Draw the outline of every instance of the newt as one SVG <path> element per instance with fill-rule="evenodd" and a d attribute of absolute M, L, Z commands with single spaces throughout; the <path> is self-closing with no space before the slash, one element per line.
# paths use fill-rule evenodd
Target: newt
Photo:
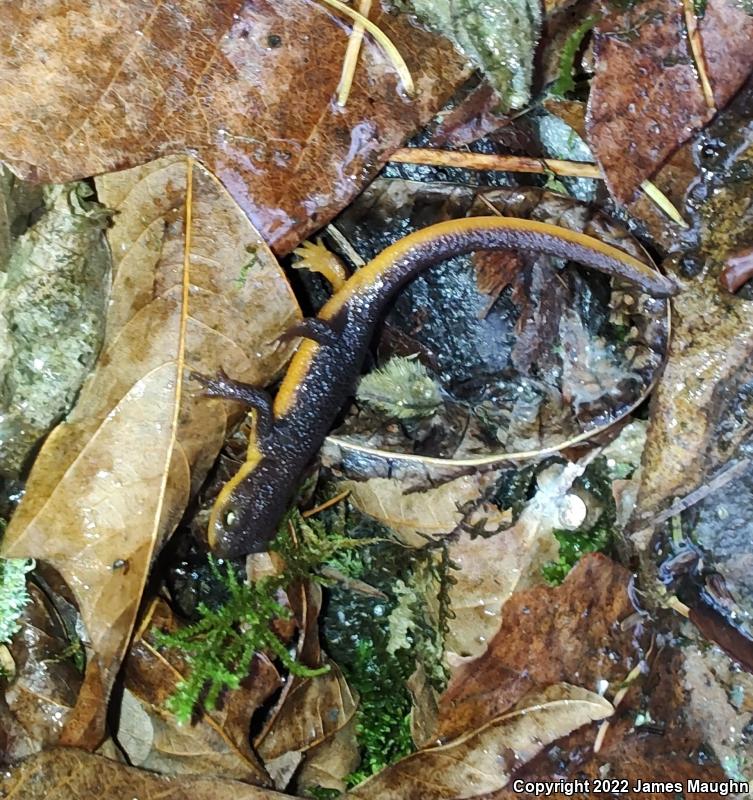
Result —
<path fill-rule="evenodd" d="M 565 258 L 637 284 L 643 291 L 657 297 L 668 297 L 679 291 L 675 283 L 645 263 L 600 240 L 559 226 L 531 220 L 488 216 L 445 221 L 414 232 L 390 246 L 350 277 L 322 308 L 318 316 L 304 321 L 291 332 L 304 337 L 289 366 L 273 402 L 265 391 L 220 375 L 214 380 L 204 380 L 206 395 L 239 401 L 252 408 L 254 423 L 245 463 L 220 492 L 210 515 L 208 534 L 209 547 L 224 557 L 236 557 L 263 550 L 273 537 L 296 492 L 302 474 L 317 453 L 349 396 L 353 395 L 375 328 L 396 293 L 415 276 L 452 256 L 486 250 L 526 250 Z"/>

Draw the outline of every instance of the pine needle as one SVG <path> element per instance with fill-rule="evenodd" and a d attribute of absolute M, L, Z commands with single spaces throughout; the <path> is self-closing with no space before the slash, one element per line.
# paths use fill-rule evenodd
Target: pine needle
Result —
<path fill-rule="evenodd" d="M 357 64 L 360 53 L 365 29 L 361 22 L 355 22 L 349 40 L 343 64 L 341 77 L 338 87 L 337 103 L 341 108 L 346 105 L 350 94 Z M 358 12 L 367 18 L 371 9 L 372 0 L 359 0 Z"/>
<path fill-rule="evenodd" d="M 405 91 L 410 95 L 415 94 L 415 86 L 409 68 L 395 45 L 381 29 L 364 16 L 338 0 L 320 0 L 324 3 L 355 22 L 360 24 L 375 40 L 380 46 L 398 74 Z"/>
<path fill-rule="evenodd" d="M 690 227 L 666 195 L 659 190 L 655 185 L 649 181 L 645 181 L 641 184 L 641 188 L 650 200 L 651 200 L 671 219 L 683 228 L 688 229 Z"/>

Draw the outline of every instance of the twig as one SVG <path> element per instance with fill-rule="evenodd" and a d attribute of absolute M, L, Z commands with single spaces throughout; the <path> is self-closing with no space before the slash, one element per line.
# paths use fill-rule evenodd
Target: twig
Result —
<path fill-rule="evenodd" d="M 684 15 L 688 36 L 689 44 L 707 107 L 714 115 L 717 111 L 715 100 L 708 76 L 704 51 L 696 16 L 693 0 L 683 0 Z"/>
<path fill-rule="evenodd" d="M 510 155 L 478 154 L 466 151 L 456 151 L 428 148 L 402 148 L 392 154 L 390 161 L 397 163 L 416 164 L 430 166 L 540 174 L 551 173 L 558 176 L 586 178 L 603 180 L 604 176 L 596 164 L 555 159 L 526 157 Z M 689 226 L 668 198 L 652 182 L 644 181 L 641 185 L 642 191 L 673 221 L 685 229 Z"/>
<path fill-rule="evenodd" d="M 335 505 L 343 500 L 350 494 L 350 490 L 345 490 L 317 506 L 302 513 L 303 518 L 309 518 Z"/>
<path fill-rule="evenodd" d="M 723 471 L 712 479 L 706 484 L 691 492 L 664 511 L 653 517 L 643 529 L 654 528 L 685 511 L 745 472 L 751 464 L 750 459 L 745 458 Z"/>
<path fill-rule="evenodd" d="M 394 152 L 390 157 L 391 162 L 443 167 L 452 167 L 479 170 L 489 170 L 541 174 L 551 173 L 562 176 L 603 179 L 600 169 L 594 164 L 561 160 L 505 155 L 482 154 L 463 151 L 456 151 L 428 148 L 403 148 Z"/>

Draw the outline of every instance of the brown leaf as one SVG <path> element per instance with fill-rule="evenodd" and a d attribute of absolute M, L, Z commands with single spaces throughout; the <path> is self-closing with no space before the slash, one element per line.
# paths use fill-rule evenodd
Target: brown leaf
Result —
<path fill-rule="evenodd" d="M 517 709 L 494 719 L 445 745 L 421 750 L 384 769 L 345 796 L 373 800 L 447 800 L 476 797 L 501 789 L 507 784 L 513 772 L 532 758 L 547 745 L 588 723 L 610 716 L 613 710 L 611 704 L 595 693 L 567 684 L 558 684 L 524 698 Z"/>
<path fill-rule="evenodd" d="M 295 783 L 299 791 L 307 796 L 309 788 L 317 786 L 334 789 L 344 793 L 346 789 L 346 777 L 358 767 L 360 760 L 360 752 L 356 732 L 356 717 L 353 716 L 346 725 L 321 743 L 308 751 L 300 771 L 296 776 Z"/>
<path fill-rule="evenodd" d="M 424 547 L 429 541 L 448 535 L 457 529 L 467 516 L 461 508 L 465 505 L 482 499 L 484 489 L 493 483 L 496 471 L 480 475 L 460 477 L 421 491 L 409 488 L 405 481 L 393 478 L 371 478 L 365 481 L 344 481 L 341 489 L 349 491 L 349 501 L 360 511 L 392 529 L 403 543 L 411 547 Z"/>
<path fill-rule="evenodd" d="M 330 671 L 322 676 L 297 681 L 292 691 L 287 694 L 284 703 L 275 716 L 273 725 L 266 730 L 262 738 L 255 743 L 258 751 L 266 763 L 290 752 L 303 752 L 329 739 L 352 719 L 355 713 L 357 701 L 336 664 L 329 662 Z"/>
<path fill-rule="evenodd" d="M 626 591 L 630 573 L 601 554 L 590 554 L 581 559 L 560 587 L 552 588 L 541 586 L 518 592 L 506 603 L 501 626 L 483 655 L 470 661 L 457 670 L 440 700 L 440 711 L 437 735 L 451 739 L 507 711 L 529 690 L 564 681 L 594 688 L 600 680 L 619 683 L 639 661 L 635 630 L 621 631 L 618 623 L 634 612 Z"/>
<path fill-rule="evenodd" d="M 593 732 L 586 728 L 568 736 L 525 766 L 515 776 L 525 780 L 577 780 L 603 778 L 606 773 L 610 779 L 625 780 L 633 787 L 637 781 L 676 781 L 686 786 L 688 780 L 713 781 L 725 780 L 726 776 L 710 751 L 717 743 L 703 736 L 703 731 L 694 729 L 688 721 L 688 700 L 683 683 L 683 659 L 681 651 L 664 648 L 652 662 L 649 674 L 634 684 L 623 703 L 611 719 L 601 751 L 593 753 Z M 512 800 L 520 796 L 509 787 L 490 796 L 487 800 Z M 640 796 L 649 800 L 667 800 L 667 792 L 640 791 Z M 647 726 L 635 727 L 638 712 L 648 713 L 652 721 Z M 702 792 L 683 792 L 685 797 L 701 800 L 709 795 Z M 576 792 L 573 796 L 579 798 L 593 798 L 593 793 Z M 564 793 L 560 792 L 550 796 L 563 799 Z"/>
<path fill-rule="evenodd" d="M 162 776 L 114 762 L 108 759 L 71 748 L 57 748 L 43 752 L 2 771 L 0 775 L 0 796 L 31 800 L 100 800 L 104 797 L 117 798 L 138 798 L 142 800 L 284 800 L 290 796 L 256 788 L 241 782 L 200 776 L 172 777 Z"/>
<path fill-rule="evenodd" d="M 753 82 L 749 82 L 732 106 L 712 124 L 708 134 L 718 145 L 713 160 L 706 162 L 697 180 L 702 183 L 702 202 L 698 204 L 700 242 L 695 249 L 685 249 L 679 261 L 667 262 L 684 277 L 682 301 L 673 305 L 673 322 L 667 363 L 654 397 L 643 463 L 636 527 L 640 527 L 674 500 L 689 493 L 720 468 L 751 433 L 751 427 L 737 409 L 748 401 L 737 395 L 751 378 L 750 368 L 753 351 L 753 309 L 749 301 L 722 291 L 717 283 L 726 259 L 750 242 L 753 230 L 753 209 L 749 201 L 753 187 L 753 134 L 749 127 L 753 94 Z M 700 142 L 692 154 L 696 160 L 702 155 Z"/>
<path fill-rule="evenodd" d="M 281 368 L 289 351 L 275 340 L 298 317 L 298 309 L 278 265 L 258 234 L 212 175 L 179 156 L 100 179 L 100 195 L 118 214 L 109 238 L 117 266 L 104 350 L 71 415 L 48 438 L 34 464 L 23 501 L 10 522 L 3 544 L 3 556 L 40 558 L 56 568 L 75 595 L 92 647 L 76 714 L 70 719 L 63 740 L 68 744 L 95 747 L 101 739 L 107 695 L 129 639 L 152 558 L 180 518 L 192 489 L 200 483 L 219 451 L 235 407 L 203 396 L 197 382 L 184 380 L 184 367 L 213 375 L 221 365 L 235 377 L 257 383 L 269 382 Z M 190 237 L 185 236 L 187 174 L 193 174 Z"/>
<path fill-rule="evenodd" d="M 377 8 L 371 19 L 390 36 L 410 66 L 419 93 L 413 101 L 400 92 L 396 76 L 381 50 L 367 36 L 348 106 L 340 110 L 333 101 L 347 44 L 347 26 L 323 4 L 306 0 L 286 0 L 284 7 L 271 0 L 180 0 L 171 3 L 121 0 L 93 6 L 82 0 L 65 0 L 51 15 L 42 1 L 1 5 L 0 29 L 14 31 L 13 45 L 1 62 L 0 81 L 6 89 L 0 99 L 0 154 L 21 175 L 55 183 L 138 164 L 168 153 L 193 151 L 223 182 L 269 243 L 279 251 L 288 251 L 347 204 L 390 153 L 435 112 L 465 75 L 463 62 L 446 41 L 414 26 L 406 15 L 390 15 Z"/>
<path fill-rule="evenodd" d="M 169 775 L 192 774 L 215 775 L 263 786 L 271 785 L 268 775 L 249 743 L 250 720 L 253 714 L 281 684 L 277 670 L 266 658 L 258 657 L 253 662 L 249 676 L 243 681 L 239 690 L 225 693 L 221 709 L 203 714 L 189 725 L 180 725 L 166 707 L 168 699 L 175 691 L 177 683 L 186 677 L 188 668 L 172 650 L 162 651 L 155 647 L 152 641 L 153 630 L 175 631 L 179 626 L 168 605 L 163 600 L 155 600 L 147 612 L 124 663 L 125 677 L 123 702 L 120 711 L 117 738 L 134 766 Z"/>
<path fill-rule="evenodd" d="M 8 651 L 14 666 L 15 676 L 6 682 L 0 694 L 0 761 L 5 762 L 23 758 L 44 748 L 56 744 L 65 723 L 75 705 L 83 677 L 73 662 L 71 644 L 65 634 L 65 630 L 55 609 L 39 587 L 30 582 L 28 589 L 31 600 L 25 607 L 19 619 L 20 629 L 13 639 Z"/>
<path fill-rule="evenodd" d="M 596 35 L 597 64 L 589 98 L 587 125 L 588 141 L 604 172 L 611 192 L 621 202 L 630 203 L 639 188 L 677 148 L 713 117 L 715 111 L 705 96 L 688 39 L 683 3 L 678 0 L 647 0 L 609 15 L 598 25 Z M 722 107 L 731 99 L 753 68 L 753 49 L 749 46 L 753 33 L 753 19 L 731 0 L 708 0 L 703 18 L 697 22 L 702 56 L 716 107 Z"/>
<path fill-rule="evenodd" d="M 575 479 L 583 473 L 585 467 L 570 463 L 542 486 L 528 503 L 513 526 L 488 537 L 475 536 L 465 533 L 449 544 L 449 557 L 459 568 L 452 573 L 455 581 L 448 590 L 453 614 L 449 621 L 445 646 L 448 651 L 464 657 L 481 655 L 499 629 L 503 608 L 514 592 L 534 579 L 542 564 L 556 557 L 558 546 L 551 532 L 560 527 L 560 511 Z"/>

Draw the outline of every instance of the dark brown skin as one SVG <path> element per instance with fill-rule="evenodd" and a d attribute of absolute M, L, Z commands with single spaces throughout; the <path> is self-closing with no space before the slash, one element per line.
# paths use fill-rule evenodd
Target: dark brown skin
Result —
<path fill-rule="evenodd" d="M 559 256 L 637 283 L 647 293 L 664 298 L 677 292 L 675 284 L 644 263 L 596 239 L 557 226 L 526 220 L 498 217 L 472 217 L 432 225 L 397 242 L 352 276 L 301 333 L 306 337 L 293 358 L 273 405 L 265 394 L 252 387 L 232 382 L 225 375 L 207 384 L 209 393 L 247 403 L 257 411 L 256 439 L 250 443 L 248 461 L 222 491 L 213 510 L 208 533 L 210 547 L 222 556 L 234 557 L 265 550 L 293 499 L 302 473 L 314 457 L 349 396 L 353 394 L 377 323 L 400 287 L 426 269 L 456 255 L 485 250 L 523 250 Z"/>

